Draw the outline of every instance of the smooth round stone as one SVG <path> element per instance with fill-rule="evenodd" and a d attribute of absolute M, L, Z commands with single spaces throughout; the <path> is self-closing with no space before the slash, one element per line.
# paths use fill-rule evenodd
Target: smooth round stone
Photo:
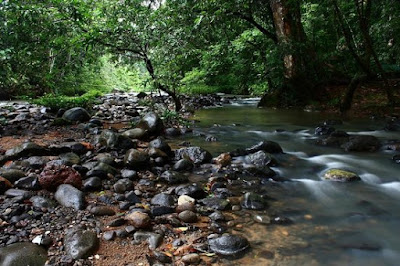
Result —
<path fill-rule="evenodd" d="M 65 251 L 74 259 L 79 259 L 86 258 L 93 254 L 97 250 L 99 243 L 99 239 L 98 241 L 97 235 L 94 231 L 78 229 L 79 228 L 74 228 L 69 230 L 66 235 L 64 239 L 64 243 Z"/>
<path fill-rule="evenodd" d="M 193 223 L 197 221 L 197 216 L 194 212 L 189 210 L 185 210 L 178 214 L 179 219 L 183 221 L 184 222 L 189 223 Z"/>
<path fill-rule="evenodd" d="M 126 219 L 136 228 L 148 228 L 151 224 L 151 220 L 148 214 L 142 212 L 136 211 L 132 213 L 131 213 L 126 216 Z"/>
<path fill-rule="evenodd" d="M 109 222 L 108 225 L 110 227 L 118 227 L 124 225 L 126 222 L 126 220 L 121 218 L 116 218 L 118 219 L 115 219 Z"/>
<path fill-rule="evenodd" d="M 332 181 L 347 182 L 349 182 L 361 180 L 361 178 L 355 173 L 349 171 L 338 169 L 329 169 L 324 175 L 324 179 Z"/>
<path fill-rule="evenodd" d="M 99 177 L 95 176 L 93 177 L 91 177 L 83 181 L 83 186 L 84 190 L 96 190 L 101 188 L 102 186 L 102 181 Z"/>
<path fill-rule="evenodd" d="M 241 236 L 228 234 L 220 237 L 214 238 L 208 240 L 209 246 L 212 251 L 218 254 L 229 256 L 231 256 L 238 255 L 246 250 L 250 247 L 247 239 Z"/>
<path fill-rule="evenodd" d="M 91 207 L 90 211 L 93 215 L 98 216 L 110 216 L 115 215 L 115 211 L 111 208 L 107 206 L 96 206 L 92 208 Z"/>
<path fill-rule="evenodd" d="M 189 253 L 191 254 L 187 254 L 182 257 L 182 262 L 184 262 L 186 264 L 195 264 L 199 262 L 200 260 L 200 256 L 198 254 L 194 253 Z"/>
<path fill-rule="evenodd" d="M 103 239 L 107 241 L 110 241 L 114 239 L 116 235 L 116 232 L 114 231 L 107 231 L 103 233 Z"/>
<path fill-rule="evenodd" d="M 17 243 L 1 248 L 0 249 L 0 265 L 5 266 L 23 266 L 27 265 L 34 266 L 41 266 L 45 265 L 47 258 L 47 251 L 42 247 L 32 243 L 28 242 L 21 243 Z"/>
<path fill-rule="evenodd" d="M 192 203 L 183 203 L 185 204 L 178 205 L 176 208 L 176 212 L 179 213 L 180 213 L 187 210 L 195 212 L 196 210 L 196 206 Z"/>
<path fill-rule="evenodd" d="M 194 204 L 195 203 L 195 199 L 187 195 L 181 195 L 180 197 L 179 195 L 178 201 L 178 205 L 190 204 Z"/>
<path fill-rule="evenodd" d="M 169 206 L 169 207 L 173 205 L 174 203 L 174 198 L 170 195 L 164 193 L 160 193 L 156 195 L 151 199 L 151 204 L 154 205 L 165 206 Z"/>

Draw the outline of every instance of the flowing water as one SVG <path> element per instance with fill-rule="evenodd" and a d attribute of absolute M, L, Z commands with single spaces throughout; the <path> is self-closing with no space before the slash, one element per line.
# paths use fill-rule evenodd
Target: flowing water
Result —
<path fill-rule="evenodd" d="M 186 135 L 177 141 L 190 141 L 192 145 L 202 147 L 210 151 L 214 156 L 238 148 L 247 148 L 263 140 L 277 141 L 282 147 L 285 154 L 277 156 L 280 166 L 272 168 L 281 175 L 291 181 L 275 183 L 265 182 L 263 186 L 256 182 L 256 189 L 249 182 L 248 187 L 240 187 L 244 191 L 256 190 L 273 198 L 267 211 L 243 211 L 232 217 L 238 226 L 234 230 L 251 240 L 252 250 L 241 259 L 224 262 L 231 265 L 398 265 L 400 260 L 400 165 L 395 163 L 390 159 L 396 152 L 383 150 L 372 153 L 346 152 L 338 148 L 323 147 L 312 144 L 315 127 L 324 120 L 336 118 L 322 113 L 286 110 L 257 109 L 253 98 L 234 105 L 198 111 L 193 119 L 199 120 L 194 129 L 194 134 L 212 135 L 217 138 L 218 142 L 206 142 L 204 137 Z M 367 119 L 354 119 L 334 127 L 352 134 L 367 134 L 376 136 L 382 141 L 400 139 L 400 133 L 382 131 L 383 123 Z M 361 182 L 345 183 L 325 181 L 320 178 L 328 168 L 339 168 L 356 172 L 361 178 Z M 295 223 L 286 226 L 254 223 L 252 218 L 254 214 L 274 213 L 290 218 Z"/>

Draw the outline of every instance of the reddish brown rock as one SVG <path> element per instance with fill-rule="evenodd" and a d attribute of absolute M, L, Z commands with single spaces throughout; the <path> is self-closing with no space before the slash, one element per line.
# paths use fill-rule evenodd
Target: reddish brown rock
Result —
<path fill-rule="evenodd" d="M 40 175 L 39 180 L 41 186 L 45 189 L 51 191 L 55 191 L 59 185 L 64 184 L 69 184 L 79 189 L 82 187 L 82 179 L 80 174 L 75 170 L 71 167 L 63 165 L 50 165 L 44 168 Z"/>
<path fill-rule="evenodd" d="M 10 181 L 5 178 L 4 178 L 0 176 L 0 194 L 2 194 L 8 189 L 12 187 L 12 185 Z"/>
<path fill-rule="evenodd" d="M 134 226 L 136 228 L 145 229 L 143 228 L 148 228 L 151 224 L 151 220 L 148 214 L 137 211 L 136 211 L 132 213 L 131 213 L 126 216 L 126 220 L 128 220 L 130 224 Z"/>

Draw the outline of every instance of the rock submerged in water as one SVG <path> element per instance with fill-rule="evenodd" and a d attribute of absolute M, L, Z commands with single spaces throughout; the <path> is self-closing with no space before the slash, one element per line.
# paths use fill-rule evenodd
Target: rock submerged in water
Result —
<path fill-rule="evenodd" d="M 375 136 L 365 135 L 361 135 L 357 136 L 350 136 L 348 142 L 344 143 L 341 147 L 347 151 L 361 151 L 372 152 L 377 150 L 381 147 L 381 143 L 380 142 Z"/>
<path fill-rule="evenodd" d="M 332 181 L 347 182 L 358 181 L 362 179 L 355 173 L 349 171 L 338 169 L 329 169 L 324 175 L 324 179 Z"/>
<path fill-rule="evenodd" d="M 266 208 L 267 206 L 267 205 L 264 199 L 259 195 L 255 193 L 251 192 L 247 192 L 244 196 L 244 197 L 241 203 L 242 207 L 246 209 L 257 210 L 261 210 Z"/>
<path fill-rule="evenodd" d="M 221 255 L 230 256 L 240 255 L 250 247 L 248 240 L 242 236 L 236 235 L 227 234 L 220 237 L 214 238 L 208 240 L 209 248 L 214 252 Z"/>
<path fill-rule="evenodd" d="M 45 265 L 47 258 L 47 252 L 44 248 L 32 243 L 25 242 L 23 243 L 17 243 L 1 248 L 0 249 L 0 265 L 5 266 L 20 266 L 24 265 L 37 266 L 41 266 Z"/>
<path fill-rule="evenodd" d="M 99 245 L 99 241 L 95 232 L 90 230 L 85 230 L 77 228 L 74 228 L 68 231 L 64 239 L 64 243 L 65 249 L 68 255 L 69 255 L 74 259 L 79 259 L 86 258 L 93 254 L 97 249 Z"/>

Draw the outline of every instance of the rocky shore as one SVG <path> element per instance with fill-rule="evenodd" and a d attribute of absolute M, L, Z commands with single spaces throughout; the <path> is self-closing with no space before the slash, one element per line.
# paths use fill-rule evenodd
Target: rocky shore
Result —
<path fill-rule="evenodd" d="M 290 219 L 273 212 L 260 215 L 255 211 L 267 210 L 270 202 L 274 199 L 265 194 L 245 189 L 255 179 L 262 183 L 288 181 L 269 168 L 279 164 L 279 155 L 284 152 L 278 143 L 266 140 L 245 149 L 227 152 L 215 157 L 201 147 L 189 146 L 185 142 L 179 147 L 173 147 L 168 143 L 170 138 L 191 132 L 189 119 L 183 125 L 179 119 L 185 119 L 197 108 L 228 103 L 230 99 L 218 96 L 208 96 L 184 99 L 184 113 L 180 116 L 170 114 L 164 107 L 169 104 L 165 97 L 149 97 L 145 95 L 115 93 L 103 96 L 91 111 L 79 107 L 54 113 L 44 107 L 21 103 L 1 106 L 0 113 L 2 120 L 0 146 L 0 231 L 0 265 L 208 265 L 219 262 L 222 257 L 238 258 L 251 249 L 252 243 L 240 231 L 244 225 L 234 220 L 245 210 L 254 211 L 253 222 L 281 226 L 293 224 Z M 332 122 L 319 126 L 315 132 L 317 145 L 341 147 L 347 151 L 375 151 L 383 145 L 373 136 L 351 136 L 344 132 L 335 131 Z M 339 169 L 332 169 L 320 178 L 343 182 L 360 180 L 357 174 Z"/>

